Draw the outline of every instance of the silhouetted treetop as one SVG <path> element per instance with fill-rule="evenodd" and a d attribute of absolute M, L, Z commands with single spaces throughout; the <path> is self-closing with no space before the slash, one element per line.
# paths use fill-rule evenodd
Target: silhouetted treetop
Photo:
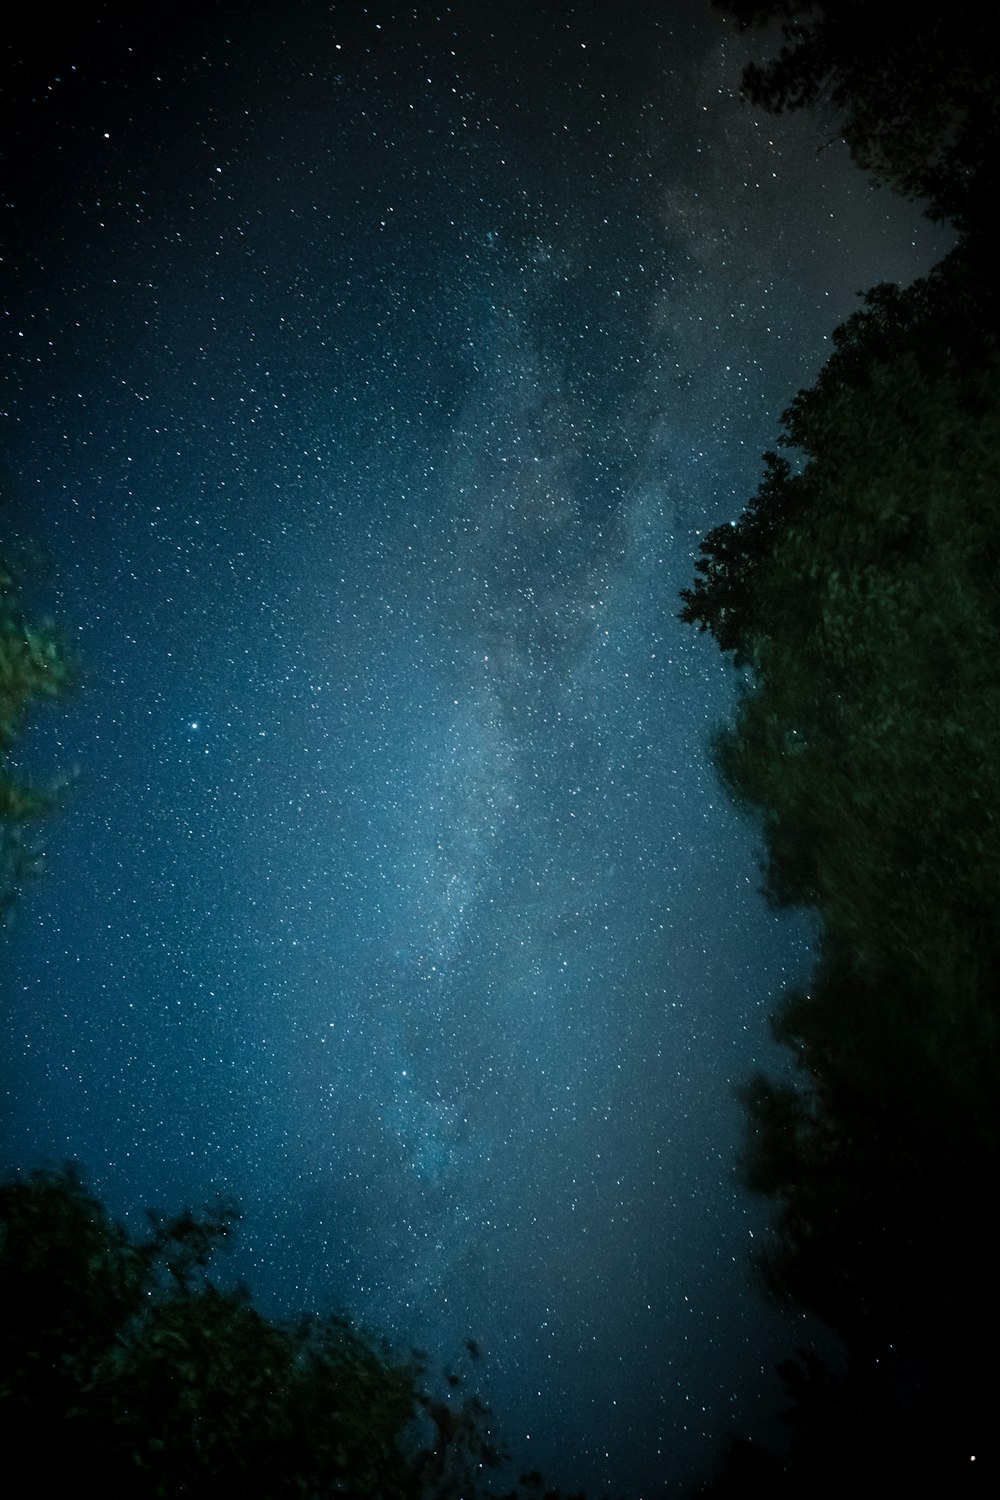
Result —
<path fill-rule="evenodd" d="M 223 1201 L 206 1211 L 152 1219 L 150 1234 L 137 1238 L 116 1224 L 71 1167 L 0 1182 L 0 1436 L 9 1470 L 29 1475 L 40 1494 L 92 1492 L 115 1498 L 239 1495 L 260 1500 L 328 1495 L 383 1500 L 435 1500 L 480 1494 L 481 1479 L 502 1457 L 490 1438 L 489 1412 L 476 1398 L 454 1394 L 457 1378 L 440 1397 L 425 1387 L 426 1366 L 415 1356 L 400 1357 L 339 1314 L 284 1323 L 262 1317 L 245 1288 L 222 1289 L 209 1275 L 212 1256 L 228 1239 L 239 1214 Z"/>
<path fill-rule="evenodd" d="M 948 6 L 901 7 L 886 0 L 714 0 L 742 29 L 778 24 L 782 43 L 771 60 L 748 65 L 742 81 L 750 99 L 774 112 L 818 105 L 836 116 L 831 136 L 843 136 L 857 165 L 908 196 L 927 200 L 930 215 L 969 229 L 984 221 L 996 186 L 1000 137 L 1000 31 L 995 6 L 963 0 Z"/>
<path fill-rule="evenodd" d="M 39 864 L 38 853 L 27 833 L 32 822 L 50 811 L 61 783 L 40 781 L 15 768 L 14 754 L 28 721 L 39 705 L 66 692 L 74 678 L 69 656 L 51 619 L 30 620 L 23 609 L 18 578 L 9 561 L 0 556 L 0 916 L 9 908 L 24 877 L 35 872 Z"/>

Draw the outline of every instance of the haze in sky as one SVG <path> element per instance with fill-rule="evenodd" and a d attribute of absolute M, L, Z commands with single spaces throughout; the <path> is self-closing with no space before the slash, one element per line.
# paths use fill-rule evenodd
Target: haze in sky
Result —
<path fill-rule="evenodd" d="M 233 1263 L 272 1313 L 333 1306 L 447 1360 L 472 1336 L 485 1351 L 475 1375 L 517 1463 L 567 1487 L 645 1496 L 706 1469 L 729 1431 L 770 1431 L 774 1362 L 790 1333 L 753 1286 L 750 1256 L 767 1217 L 736 1183 L 741 1081 L 772 1055 L 768 1002 L 809 968 L 809 928 L 760 899 L 754 834 L 716 786 L 707 748 L 735 687 L 715 648 L 675 618 L 702 534 L 743 509 L 787 402 L 827 358 L 830 332 L 877 280 L 909 281 L 940 256 L 944 234 L 857 173 L 817 119 L 761 116 L 738 96 L 740 70 L 754 48 L 705 3 L 336 5 L 291 0 L 283 6 L 219 4 L 150 19 L 114 6 L 40 38 L 12 70 L 4 170 L 3 396 L 9 537 L 36 541 L 51 564 L 39 590 L 83 661 L 81 691 L 37 729 L 37 762 L 80 770 L 48 839 L 48 872 L 23 897 L 4 952 L 2 1123 L 5 1167 L 76 1158 L 116 1214 L 236 1194 L 246 1217 Z"/>

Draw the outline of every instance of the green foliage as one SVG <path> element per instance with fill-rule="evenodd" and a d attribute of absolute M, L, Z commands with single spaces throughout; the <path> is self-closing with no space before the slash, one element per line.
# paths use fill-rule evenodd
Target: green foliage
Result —
<path fill-rule="evenodd" d="M 339 1316 L 282 1324 L 263 1318 L 244 1289 L 222 1290 L 207 1275 L 212 1254 L 230 1235 L 238 1216 L 229 1204 L 152 1223 L 150 1235 L 136 1239 L 114 1223 L 71 1168 L 61 1172 L 41 1171 L 0 1184 L 0 1431 L 9 1469 L 29 1474 L 41 1494 L 92 1490 L 125 1498 L 237 1494 L 269 1500 L 284 1496 L 429 1497 L 476 1494 L 483 1472 L 501 1459 L 489 1440 L 487 1411 L 478 1401 L 432 1397 L 424 1388 L 425 1366 L 415 1357 L 401 1359 Z"/>
<path fill-rule="evenodd" d="M 994 1379 L 981 1374 L 981 1356 L 1000 1333 L 995 1247 L 1000 1229 L 1000 991 L 1000 307 L 992 262 L 972 234 L 933 272 L 907 289 L 878 286 L 834 337 L 834 353 L 818 378 L 784 412 L 779 456 L 767 455 L 764 481 L 742 519 L 707 536 L 680 618 L 709 631 L 742 671 L 735 714 L 713 745 L 722 782 L 761 828 L 765 892 L 774 904 L 810 907 L 820 932 L 819 963 L 807 993 L 784 996 L 774 1017 L 775 1036 L 795 1053 L 800 1071 L 795 1086 L 758 1076 L 746 1089 L 745 1184 L 774 1203 L 773 1233 L 759 1260 L 766 1288 L 783 1303 L 818 1316 L 841 1340 L 844 1366 L 835 1373 L 808 1354 L 784 1365 L 792 1443 L 781 1461 L 739 1446 L 706 1494 L 737 1494 L 756 1483 L 777 1495 L 839 1496 L 862 1481 L 873 1491 L 976 1494 L 998 1483 Z M 814 101 L 825 87 L 853 124 L 852 150 L 910 189 L 956 151 L 974 157 L 972 105 L 931 142 L 944 106 L 932 97 L 912 138 L 905 140 L 907 102 L 877 41 L 867 56 L 848 57 L 848 44 L 860 46 L 867 13 L 847 4 L 805 6 L 731 6 L 786 16 L 786 47 L 775 63 L 748 75 L 758 97 L 777 109 Z M 974 227 L 996 152 L 987 132 L 977 137 L 978 162 L 956 190 L 966 228 Z M 884 63 L 885 131 L 870 115 Z M 980 76 L 992 79 L 993 53 L 985 52 Z"/>
<path fill-rule="evenodd" d="M 28 837 L 28 826 L 51 809 L 59 791 L 58 782 L 40 784 L 18 773 L 12 763 L 12 752 L 21 737 L 27 720 L 40 703 L 53 699 L 68 690 L 73 676 L 69 660 L 51 621 L 29 622 L 22 611 L 17 580 L 9 565 L 0 558 L 0 915 L 10 907 L 22 878 L 38 870 L 38 852 Z"/>
<path fill-rule="evenodd" d="M 801 393 L 785 414 L 782 444 L 795 452 L 798 469 L 773 458 L 754 503 L 738 524 L 706 538 L 697 585 L 686 593 L 682 618 L 707 628 L 748 669 L 734 723 L 717 738 L 716 757 L 725 785 L 760 818 L 765 841 L 767 892 L 775 903 L 817 906 L 828 932 L 865 962 L 905 970 L 922 990 L 932 986 L 952 1012 L 978 1007 L 978 984 L 1000 959 L 1000 595 L 996 585 L 1000 548 L 1000 362 L 981 320 L 986 299 L 966 296 L 969 264 L 958 256 L 906 293 L 879 287 L 837 336 L 835 353 L 812 390 Z"/>
<path fill-rule="evenodd" d="M 789 518 L 805 494 L 805 487 L 793 476 L 790 462 L 773 452 L 764 453 L 765 477 L 757 493 L 739 521 L 717 527 L 700 543 L 700 556 L 695 565 L 698 577 L 692 589 L 680 591 L 685 603 L 680 619 L 712 633 L 722 651 L 732 652 L 737 667 L 748 664 L 760 608 L 753 586 Z"/>

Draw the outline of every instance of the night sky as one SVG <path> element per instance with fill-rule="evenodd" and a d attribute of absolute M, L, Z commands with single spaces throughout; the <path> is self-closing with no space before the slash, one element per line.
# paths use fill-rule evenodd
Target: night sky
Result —
<path fill-rule="evenodd" d="M 79 771 L 47 838 L 48 873 L 25 892 L 3 948 L 2 1166 L 77 1160 L 117 1215 L 237 1195 L 246 1217 L 233 1263 L 270 1313 L 336 1307 L 447 1360 L 472 1336 L 485 1351 L 475 1377 L 517 1462 L 563 1485 L 645 1496 L 707 1468 L 729 1430 L 771 1431 L 774 1362 L 803 1335 L 764 1307 L 749 1266 L 767 1212 L 736 1185 L 741 1079 L 778 1056 L 767 1037 L 769 1001 L 809 971 L 806 921 L 769 912 L 759 895 L 754 835 L 714 783 L 707 740 L 731 703 L 732 674 L 712 644 L 675 618 L 702 533 L 743 509 L 788 399 L 816 374 L 862 287 L 926 270 L 946 243 L 913 206 L 867 185 L 822 119 L 758 115 L 737 93 L 742 62 L 759 51 L 700 0 L 605 4 L 195 5 L 143 19 L 138 7 L 84 6 L 7 56 L 3 146 L 2 398 L 6 552 L 31 539 L 45 559 L 28 598 L 55 615 L 83 663 L 79 692 L 35 727 L 33 763 Z"/>

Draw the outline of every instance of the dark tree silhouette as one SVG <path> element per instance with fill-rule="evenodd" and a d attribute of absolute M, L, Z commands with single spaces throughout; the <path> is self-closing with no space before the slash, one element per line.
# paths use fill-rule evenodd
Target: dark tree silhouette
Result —
<path fill-rule="evenodd" d="M 732 2 L 739 20 L 782 19 L 785 45 L 773 61 L 747 70 L 747 91 L 771 109 L 832 103 L 856 160 L 964 230 L 958 249 L 912 288 L 877 287 L 834 337 L 834 353 L 815 383 L 792 401 L 758 493 L 740 521 L 708 535 L 680 617 L 708 631 L 742 671 L 736 713 L 713 747 L 723 783 L 760 826 L 766 893 L 774 903 L 810 907 L 820 934 L 818 965 L 808 989 L 779 1002 L 773 1028 L 800 1065 L 794 1085 L 758 1076 L 748 1086 L 743 1181 L 774 1204 L 773 1233 L 759 1260 L 766 1287 L 785 1305 L 817 1315 L 839 1339 L 840 1357 L 827 1364 L 807 1349 L 783 1365 L 790 1443 L 781 1459 L 738 1443 L 705 1494 L 843 1495 L 846 1491 L 987 1494 L 1000 1478 L 995 1427 L 1000 1296 L 993 1262 L 1000 1223 L 1000 597 L 1000 304 L 983 234 L 997 165 L 996 19 L 959 10 L 900 25 L 883 5 Z"/>
<path fill-rule="evenodd" d="M 949 220 L 965 230 L 985 228 L 995 199 L 1000 148 L 1000 24 L 994 7 L 964 0 L 945 7 L 929 5 L 904 11 L 891 0 L 714 0 L 718 8 L 733 16 L 741 28 L 779 24 L 782 43 L 770 62 L 749 64 L 743 76 L 748 98 L 774 112 L 820 105 L 837 119 L 832 134 L 843 137 L 857 165 L 909 197 L 925 200 L 931 217 Z"/>
<path fill-rule="evenodd" d="M 247 1500 L 330 1496 L 377 1500 L 473 1500 L 488 1493 L 484 1485 L 507 1458 L 492 1436 L 492 1415 L 454 1371 L 432 1380 L 423 1355 L 401 1355 L 341 1315 L 279 1323 L 262 1316 L 245 1287 L 222 1287 L 210 1276 L 210 1263 L 239 1222 L 236 1206 L 220 1201 L 204 1212 L 150 1218 L 149 1233 L 137 1238 L 115 1223 L 73 1166 L 0 1180 L 0 1439 L 9 1473 L 26 1476 L 38 1494 L 100 1493 L 113 1500 L 241 1494 Z M 26 619 L 13 570 L 0 560 L 0 913 L 13 901 L 22 878 L 38 864 L 24 829 L 55 803 L 57 785 L 33 783 L 14 768 L 13 757 L 34 707 L 64 692 L 77 677 L 52 622 Z M 469 1338 L 465 1352 L 478 1361 L 481 1347 Z M 544 1500 L 560 1500 L 560 1491 L 547 1489 Z M 516 1500 L 526 1492 L 520 1487 L 503 1498 Z M 532 1476 L 526 1493 L 539 1495 Z"/>
<path fill-rule="evenodd" d="M 15 748 L 29 719 L 40 704 L 67 691 L 74 674 L 67 653 L 51 620 L 30 621 L 22 608 L 18 580 L 10 563 L 0 556 L 0 917 L 8 910 L 23 879 L 39 870 L 39 853 L 29 834 L 32 825 L 52 808 L 60 788 L 60 782 L 39 783 L 15 769 L 13 761 Z"/>
<path fill-rule="evenodd" d="M 759 817 L 766 845 L 766 890 L 775 903 L 816 905 L 827 929 L 864 961 L 908 970 L 920 988 L 937 987 L 948 1010 L 961 1009 L 972 973 L 1000 962 L 1000 728 L 997 496 L 1000 492 L 1000 368 L 991 331 L 998 321 L 994 294 L 979 286 L 967 256 L 957 251 L 937 272 L 905 291 L 880 286 L 835 337 L 836 351 L 813 388 L 799 394 L 786 413 L 781 441 L 792 461 L 769 457 L 766 479 L 743 518 L 705 538 L 697 581 L 684 595 L 682 618 L 710 632 L 747 672 L 734 722 L 717 738 L 717 762 L 728 790 Z"/>
<path fill-rule="evenodd" d="M 72 1168 L 36 1172 L 0 1184 L 0 1430 L 8 1471 L 31 1475 L 33 1487 L 43 1494 L 90 1492 L 123 1497 L 216 1496 L 223 1493 L 274 1500 L 284 1496 L 424 1497 L 473 1496 L 502 1456 L 489 1436 L 489 1412 L 476 1398 L 433 1394 L 418 1356 L 400 1357 L 339 1315 L 284 1324 L 262 1317 L 245 1288 L 221 1288 L 210 1276 L 210 1262 L 239 1221 L 231 1204 L 153 1222 L 146 1237 L 134 1237 L 112 1221 Z"/>

